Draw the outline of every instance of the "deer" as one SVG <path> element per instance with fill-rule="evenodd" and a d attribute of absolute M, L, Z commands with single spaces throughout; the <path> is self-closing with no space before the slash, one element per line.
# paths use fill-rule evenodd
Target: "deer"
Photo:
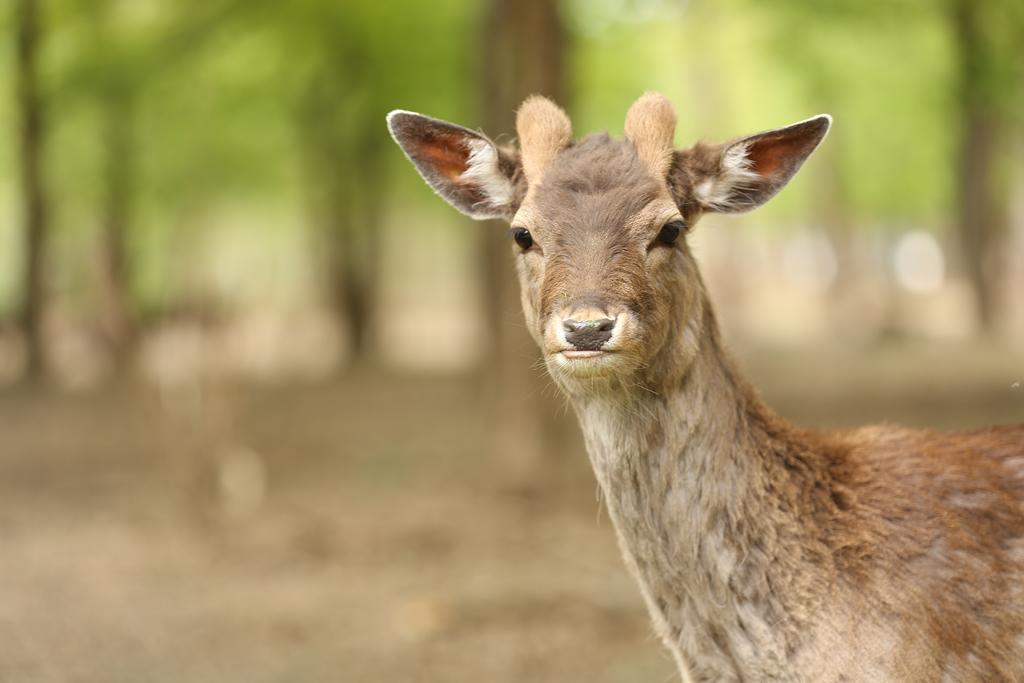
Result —
<path fill-rule="evenodd" d="M 647 92 L 627 112 L 622 140 L 601 132 L 575 140 L 567 113 L 542 95 L 529 96 L 516 112 L 516 142 L 499 146 L 481 132 L 401 109 L 387 116 L 390 133 L 427 184 L 456 209 L 472 218 L 508 220 L 526 325 L 542 353 L 545 367 L 578 416 L 588 455 L 627 567 L 638 585 L 654 629 L 686 681 L 1024 681 L 1024 423 L 951 433 L 887 425 L 837 430 L 799 428 L 769 409 L 726 352 L 688 237 L 703 213 L 741 213 L 762 205 L 782 189 L 826 136 L 832 121 L 828 114 L 722 143 L 674 147 L 677 116 L 667 97 Z"/>

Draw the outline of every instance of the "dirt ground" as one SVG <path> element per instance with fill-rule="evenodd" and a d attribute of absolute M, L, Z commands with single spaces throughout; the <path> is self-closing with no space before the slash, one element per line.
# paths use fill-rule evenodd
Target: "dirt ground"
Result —
<path fill-rule="evenodd" d="M 673 664 L 652 637 L 640 599 L 621 563 L 610 524 L 597 510 L 594 481 L 578 446 L 552 459 L 553 487 L 530 497 L 508 492 L 490 451 L 475 384 L 471 379 L 360 372 L 327 384 L 232 387 L 215 383 L 160 390 L 128 384 L 85 395 L 8 389 L 0 399 L 0 682 L 315 682 L 319 681 L 564 682 L 673 681 Z M 986 346 L 929 347 L 909 345 L 865 352 L 818 350 L 741 352 L 740 361 L 778 411 L 804 424 L 835 425 L 890 421 L 950 429 L 1024 420 L 1024 351 Z"/>

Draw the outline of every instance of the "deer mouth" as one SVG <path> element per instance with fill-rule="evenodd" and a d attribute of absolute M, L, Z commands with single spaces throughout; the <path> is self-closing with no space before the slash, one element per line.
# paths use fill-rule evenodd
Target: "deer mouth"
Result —
<path fill-rule="evenodd" d="M 617 374 L 621 369 L 621 355 L 612 349 L 598 350 L 565 349 L 551 353 L 548 357 L 552 372 L 567 378 L 595 378 Z"/>
<path fill-rule="evenodd" d="M 604 355 L 609 352 L 601 350 L 584 350 L 568 349 L 560 352 L 563 357 L 567 359 L 574 360 L 593 359 Z"/>

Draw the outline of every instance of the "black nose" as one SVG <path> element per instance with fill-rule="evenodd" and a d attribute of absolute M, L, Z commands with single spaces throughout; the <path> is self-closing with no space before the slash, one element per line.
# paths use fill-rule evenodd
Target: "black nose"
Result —
<path fill-rule="evenodd" d="M 578 350 L 598 350 L 611 338 L 613 329 L 615 325 L 615 319 L 609 318 L 580 321 L 569 319 L 563 322 L 566 340 Z"/>

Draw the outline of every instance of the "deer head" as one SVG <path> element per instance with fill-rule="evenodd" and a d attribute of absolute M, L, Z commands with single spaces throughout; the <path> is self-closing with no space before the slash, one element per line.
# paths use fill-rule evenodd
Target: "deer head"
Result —
<path fill-rule="evenodd" d="M 704 212 L 734 213 L 750 210 L 766 202 L 784 186 L 824 137 L 832 120 L 826 115 L 720 144 L 698 144 L 678 151 L 673 145 L 676 116 L 668 99 L 650 92 L 635 102 L 626 115 L 624 141 L 598 133 L 574 142 L 569 117 L 551 101 L 537 95 L 526 100 L 517 113 L 518 149 L 499 147 L 481 133 L 414 113 L 394 110 L 388 117 L 390 132 L 428 184 L 458 210 L 476 219 L 501 218 L 509 221 L 527 326 L 543 353 L 551 374 L 570 395 L 637 386 L 655 387 L 685 373 L 710 325 L 711 311 L 686 237 Z"/>

